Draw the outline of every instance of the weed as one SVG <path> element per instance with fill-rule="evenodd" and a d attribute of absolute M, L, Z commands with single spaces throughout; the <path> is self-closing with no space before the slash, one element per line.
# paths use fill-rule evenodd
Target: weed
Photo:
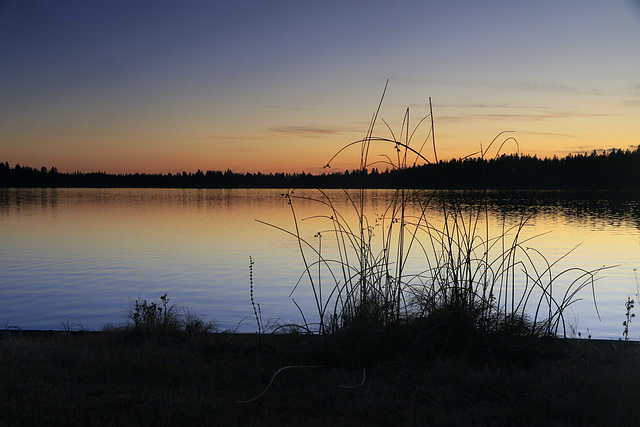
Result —
<path fill-rule="evenodd" d="M 6 320 L 4 325 L 4 329 L 5 331 L 14 330 L 20 330 L 20 328 L 16 325 L 11 325 L 9 322 L 9 320 Z"/>
<path fill-rule="evenodd" d="M 168 297 L 166 293 L 161 295 L 159 302 L 150 302 L 139 298 L 133 302 L 132 308 L 127 312 L 126 316 L 128 324 L 124 328 L 130 328 L 135 332 L 147 336 L 176 335 L 174 336 L 184 335 L 192 340 L 196 340 L 204 334 L 214 332 L 218 330 L 217 325 L 214 321 L 207 321 L 196 315 L 186 308 L 179 308 L 175 305 L 170 305 Z"/>
<path fill-rule="evenodd" d="M 260 305 L 255 303 L 254 297 L 253 274 L 253 268 L 254 262 L 251 256 L 249 258 L 249 268 L 250 290 L 250 296 L 251 302 L 255 317 L 258 329 L 258 335 L 261 336 L 264 331 L 264 325 L 262 319 Z"/>
<path fill-rule="evenodd" d="M 64 332 L 69 333 L 79 331 L 86 331 L 86 329 L 80 320 L 76 318 L 70 318 L 63 322 L 60 322 L 61 326 L 61 328 Z"/>
<path fill-rule="evenodd" d="M 133 326 L 135 330 L 143 333 L 163 333 L 181 330 L 181 319 L 176 310 L 174 305 L 169 306 L 169 300 L 166 293 L 160 297 L 160 303 L 152 302 L 145 300 L 138 299 L 134 301 L 134 306 L 128 315 L 129 319 L 133 321 Z"/>
<path fill-rule="evenodd" d="M 187 336 L 193 340 L 197 340 L 202 336 L 206 334 L 218 332 L 219 328 L 217 322 L 213 321 L 208 321 L 190 311 L 188 308 L 184 308 L 182 312 L 182 319 L 183 330 Z"/>
<path fill-rule="evenodd" d="M 352 328 L 370 331 L 380 327 L 395 327 L 420 319 L 431 319 L 421 336 L 432 337 L 439 330 L 446 330 L 445 341 L 453 334 L 498 332 L 513 335 L 566 335 L 565 310 L 578 300 L 579 291 L 591 288 L 596 311 L 594 280 L 599 270 L 572 268 L 555 273 L 554 268 L 563 257 L 553 262 L 528 244 L 534 237 L 524 238 L 523 233 L 532 214 L 524 212 L 518 220 L 504 217 L 497 234 L 490 225 L 487 195 L 480 207 L 468 207 L 453 191 L 409 189 L 400 181 L 383 213 L 375 215 L 365 211 L 369 194 L 364 185 L 357 191 L 342 191 L 353 212 L 341 212 L 329 193 L 319 189 L 317 197 L 290 193 L 283 194 L 292 213 L 293 231 L 266 223 L 294 237 L 298 244 L 304 268 L 300 279 L 291 292 L 291 297 L 302 282 L 308 282 L 315 302 L 313 319 L 293 300 L 303 318 L 304 329 L 321 334 L 328 334 Z M 386 87 L 365 137 L 346 145 L 333 156 L 325 167 L 349 147 L 360 146 L 360 173 L 380 162 L 393 170 L 402 170 L 421 162 L 431 163 L 422 151 L 431 138 L 435 163 L 437 159 L 433 114 L 430 101 L 430 113 L 411 129 L 409 108 L 405 113 L 398 137 L 383 119 L 391 138 L 373 137 Z M 518 144 L 515 138 L 500 132 L 487 147 L 474 154 L 484 159 L 492 149 L 498 157 L 506 143 Z M 297 200 L 314 203 L 326 212 L 307 218 L 298 218 L 294 205 Z M 317 244 L 304 239 L 300 223 L 305 220 L 323 221 L 327 225 L 314 234 Z M 373 144 L 392 145 L 392 154 L 382 154 L 383 161 L 370 161 Z M 413 148 L 418 128 L 429 118 L 432 126 L 418 148 Z M 438 211 L 442 221 L 436 220 Z"/>
<path fill-rule="evenodd" d="M 634 300 L 632 299 L 628 296 L 627 302 L 625 303 L 626 313 L 625 315 L 626 319 L 623 323 L 624 329 L 623 333 L 623 337 L 625 341 L 628 341 L 629 337 L 628 338 L 629 330 L 629 326 L 631 322 L 631 319 L 635 317 L 635 314 L 631 312 L 634 307 Z"/>

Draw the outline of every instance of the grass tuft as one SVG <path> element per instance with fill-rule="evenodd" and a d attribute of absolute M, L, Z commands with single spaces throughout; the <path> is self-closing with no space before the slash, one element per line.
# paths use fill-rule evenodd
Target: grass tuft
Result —
<path fill-rule="evenodd" d="M 383 212 L 377 214 L 367 211 L 369 192 L 364 183 L 359 190 L 342 192 L 350 207 L 348 212 L 340 210 L 333 194 L 319 189 L 316 197 L 292 192 L 284 194 L 293 219 L 293 231 L 267 223 L 297 239 L 304 272 L 290 294 L 302 317 L 301 330 L 320 335 L 348 334 L 371 338 L 404 329 L 414 334 L 410 341 L 424 353 L 467 353 L 489 345 L 497 336 L 518 337 L 567 336 L 567 325 L 564 314 L 584 290 L 590 290 L 597 313 L 594 282 L 600 269 L 570 268 L 556 272 L 559 260 L 550 260 L 530 245 L 534 237 L 524 236 L 531 214 L 524 211 L 518 219 L 503 217 L 500 226 L 491 225 L 488 199 L 485 191 L 483 203 L 476 206 L 466 205 L 458 193 L 444 190 L 409 190 L 400 182 Z M 390 137 L 373 136 L 384 97 L 384 93 L 364 139 L 347 144 L 334 155 L 325 166 L 352 147 L 360 147 L 360 173 L 380 163 L 396 171 L 430 161 L 422 148 L 432 145 L 434 162 L 438 162 L 432 110 L 412 128 L 409 108 L 405 112 L 400 130 L 396 135 L 385 121 Z M 498 134 L 488 146 L 473 154 L 484 159 L 494 152 L 497 158 L 509 143 L 519 149 L 517 140 L 506 131 Z M 295 299 L 295 292 L 303 283 L 309 286 L 314 299 L 313 310 L 303 309 Z M 296 202 L 315 203 L 319 212 L 310 218 L 299 218 L 295 208 Z M 304 237 L 302 221 L 313 221 L 317 228 L 312 240 Z M 419 126 L 428 121 L 432 123 L 425 138 L 418 141 Z M 374 150 L 380 144 L 383 148 L 381 161 L 372 161 Z M 384 147 L 390 147 L 392 152 L 384 152 Z"/>
<path fill-rule="evenodd" d="M 152 340 L 172 338 L 177 339 L 186 339 L 196 343 L 208 334 L 219 331 L 216 321 L 207 321 L 186 308 L 170 304 L 166 292 L 157 302 L 139 298 L 133 301 L 125 316 L 125 324 L 117 326 L 108 325 L 104 328 L 105 332 L 123 333 Z"/>

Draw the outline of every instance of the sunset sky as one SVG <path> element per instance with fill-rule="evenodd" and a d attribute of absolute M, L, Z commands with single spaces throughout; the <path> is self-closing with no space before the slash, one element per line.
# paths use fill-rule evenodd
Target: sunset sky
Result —
<path fill-rule="evenodd" d="M 465 156 L 486 145 L 501 131 L 510 130 L 519 143 L 520 153 L 550 156 L 612 148 L 635 148 L 640 142 L 640 0 L 498 1 L 142 1 L 128 1 L 0 1 L 0 161 L 36 167 L 57 166 L 60 171 L 144 172 L 149 173 L 230 169 L 236 172 L 316 172 L 344 145 L 364 136 L 388 78 L 390 82 L 380 115 L 399 136 L 405 108 L 410 107 L 412 126 L 429 113 L 428 98 L 432 98 L 439 159 Z M 358 166 L 358 150 L 348 150 L 332 164 L 338 170 Z M 421 126 L 414 140 L 418 147 L 423 143 L 430 126 Z M 383 122 L 378 122 L 375 135 L 391 137 Z M 376 146 L 376 153 L 388 153 L 390 147 Z M 507 144 L 505 151 L 516 152 L 515 144 Z M 424 155 L 433 160 L 432 149 Z"/>

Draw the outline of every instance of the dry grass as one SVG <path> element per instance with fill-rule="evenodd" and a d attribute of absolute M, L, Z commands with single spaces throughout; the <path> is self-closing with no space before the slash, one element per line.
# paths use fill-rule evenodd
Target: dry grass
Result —
<path fill-rule="evenodd" d="M 3 425 L 302 425 L 442 425 L 636 425 L 640 420 L 634 404 L 640 397 L 640 355 L 637 343 L 542 339 L 512 343 L 509 348 L 521 348 L 510 356 L 486 358 L 480 364 L 473 358 L 445 358 L 416 360 L 409 351 L 387 349 L 365 361 L 356 359 L 354 355 L 335 354 L 343 345 L 329 341 L 338 337 L 263 334 L 261 346 L 256 335 L 208 334 L 196 347 L 188 341 L 157 342 L 133 339 L 114 332 L 38 333 L 7 331 L 0 336 L 0 411 Z M 259 396 L 279 368 L 291 365 L 322 365 L 317 369 L 289 369 L 278 374 L 266 394 L 250 403 L 237 403 Z M 519 357 L 534 350 L 536 358 Z"/>
<path fill-rule="evenodd" d="M 346 213 L 337 197 L 319 189 L 317 196 L 299 195 L 293 191 L 284 195 L 291 211 L 293 226 L 291 230 L 271 224 L 294 238 L 299 247 L 303 273 L 291 293 L 300 312 L 304 330 L 310 333 L 331 334 L 352 328 L 365 332 L 382 327 L 398 327 L 408 323 L 420 322 L 429 328 L 419 332 L 425 341 L 441 335 L 472 334 L 465 340 L 475 340 L 477 335 L 501 333 L 511 335 L 552 336 L 568 334 L 564 313 L 586 291 L 592 295 L 596 312 L 594 280 L 601 269 L 568 268 L 557 272 L 557 260 L 550 260 L 532 246 L 533 236 L 527 236 L 524 231 L 531 214 L 523 213 L 520 218 L 504 218 L 499 226 L 491 225 L 487 196 L 479 206 L 466 206 L 453 192 L 405 189 L 401 182 L 382 213 L 367 210 L 369 194 L 363 181 L 362 189 L 342 192 L 348 206 Z M 364 177 L 367 169 L 381 163 L 394 170 L 402 170 L 421 162 L 431 162 L 423 152 L 424 147 L 433 146 L 433 161 L 438 162 L 432 112 L 411 128 L 409 109 L 405 112 L 400 132 L 396 135 L 383 119 L 391 137 L 375 137 L 374 132 L 382 103 L 382 98 L 364 139 L 345 145 L 328 163 L 351 148 L 360 147 L 360 175 Z M 501 132 L 487 147 L 473 154 L 485 159 L 491 151 L 498 157 L 507 143 L 519 144 L 514 138 Z M 305 285 L 314 298 L 313 307 L 302 307 L 295 299 L 295 291 Z M 297 202 L 312 203 L 318 208 L 312 216 L 300 219 L 296 210 Z M 419 127 L 430 118 L 431 126 L 424 140 L 418 140 Z M 381 162 L 373 159 L 375 145 L 383 145 Z"/>

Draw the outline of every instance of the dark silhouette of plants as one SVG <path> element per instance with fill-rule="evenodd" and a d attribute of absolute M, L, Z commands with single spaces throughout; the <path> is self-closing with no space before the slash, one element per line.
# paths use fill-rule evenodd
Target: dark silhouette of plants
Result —
<path fill-rule="evenodd" d="M 127 318 L 129 322 L 129 326 L 136 332 L 146 336 L 175 335 L 185 334 L 189 337 L 193 339 L 204 333 L 208 333 L 217 330 L 215 322 L 205 320 L 192 313 L 187 309 L 180 309 L 175 304 L 170 305 L 167 293 L 160 296 L 160 302 L 150 302 L 145 299 L 138 299 L 133 302 L 133 307 L 127 312 Z"/>
<path fill-rule="evenodd" d="M 624 328 L 623 335 L 625 341 L 628 341 L 629 328 L 631 321 L 631 319 L 635 317 L 635 314 L 631 312 L 634 307 L 634 300 L 632 299 L 628 296 L 628 299 L 626 303 L 625 302 L 626 313 L 625 315 L 626 319 L 623 323 Z"/>
<path fill-rule="evenodd" d="M 254 297 L 253 274 L 253 268 L 254 262 L 251 256 L 249 258 L 249 268 L 250 290 L 250 298 L 256 322 L 258 329 L 258 335 L 261 342 L 261 337 L 265 329 L 262 320 L 260 305 L 256 303 Z"/>
<path fill-rule="evenodd" d="M 174 305 L 169 305 L 169 299 L 166 293 L 160 297 L 160 303 L 152 302 L 146 300 L 139 300 L 134 301 L 134 308 L 129 312 L 129 317 L 133 322 L 134 329 L 143 333 L 163 333 L 177 331 L 181 329 L 181 318 L 178 314 Z"/>
<path fill-rule="evenodd" d="M 591 288 L 595 309 L 595 275 L 605 267 L 591 271 L 572 267 L 557 273 L 553 269 L 562 258 L 552 261 L 529 245 L 534 237 L 524 238 L 523 231 L 531 215 L 523 213 L 520 219 L 510 226 L 504 217 L 502 226 L 495 230 L 490 228 L 487 195 L 479 206 L 466 206 L 451 192 L 445 189 L 428 191 L 407 187 L 403 181 L 397 181 L 393 197 L 383 213 L 374 215 L 365 211 L 367 170 L 380 164 L 398 173 L 400 179 L 407 176 L 402 174 L 420 163 L 425 167 L 437 163 L 432 110 L 411 129 L 409 109 L 405 113 L 398 136 L 383 120 L 392 137 L 375 137 L 373 133 L 384 97 L 384 93 L 364 138 L 344 146 L 324 167 L 329 167 L 337 155 L 352 147 L 360 148 L 360 168 L 357 173 L 363 185 L 353 191 L 342 190 L 353 212 L 340 212 L 330 194 L 320 189 L 317 197 L 288 192 L 284 194 L 291 211 L 294 227 L 292 231 L 266 223 L 292 236 L 297 240 L 304 268 L 300 279 L 293 289 L 291 296 L 303 281 L 309 284 L 315 301 L 314 323 L 295 300 L 307 331 L 322 334 L 328 334 L 355 327 L 370 329 L 380 326 L 395 326 L 418 319 L 431 319 L 437 322 L 429 328 L 438 329 L 443 323 L 490 332 L 499 331 L 512 335 L 566 335 L 565 310 L 579 299 L 578 294 L 585 288 Z M 474 154 L 480 163 L 502 158 L 502 151 L 507 143 L 519 144 L 514 138 L 501 132 L 490 143 Z M 327 225 L 315 234 L 317 245 L 303 238 L 300 226 L 304 220 L 324 221 Z M 294 205 L 296 201 L 312 202 L 325 211 L 308 218 L 298 218 Z M 392 146 L 392 154 L 381 154 L 382 160 L 372 160 L 373 145 Z M 415 144 L 418 127 L 429 118 L 432 123 L 426 138 Z M 430 216 L 434 209 L 439 210 L 445 223 L 436 225 Z M 408 267 L 417 257 L 421 257 L 422 269 L 410 272 Z M 432 146 L 435 160 L 431 162 L 422 151 L 425 146 Z"/>

